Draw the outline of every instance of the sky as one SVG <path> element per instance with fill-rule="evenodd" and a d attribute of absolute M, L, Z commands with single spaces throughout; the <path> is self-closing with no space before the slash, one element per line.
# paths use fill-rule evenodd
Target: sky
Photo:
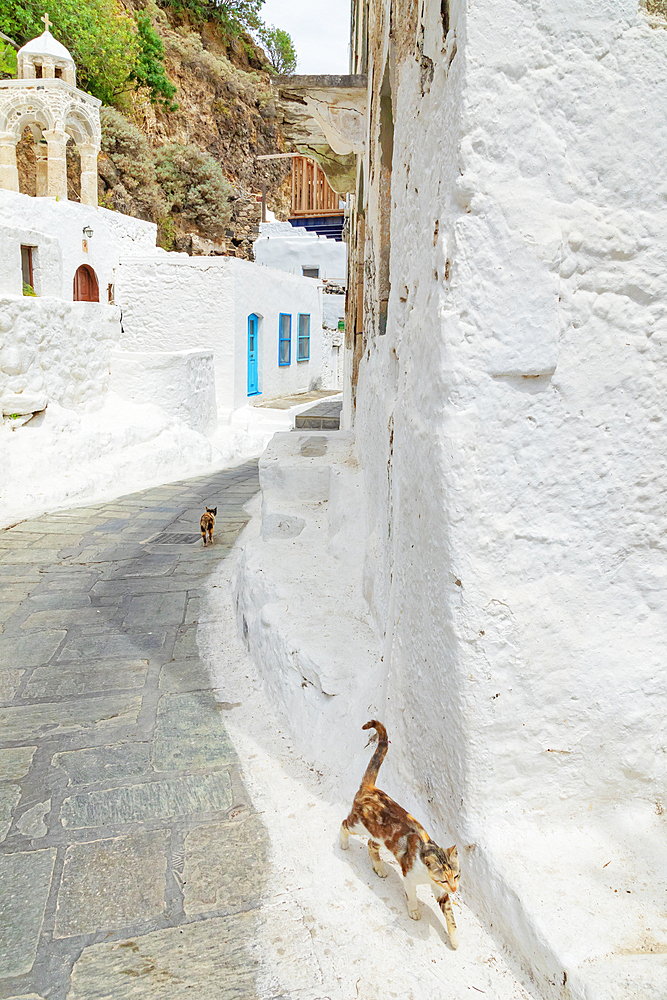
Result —
<path fill-rule="evenodd" d="M 295 45 L 298 61 L 296 72 L 300 74 L 348 74 L 348 53 L 350 22 L 350 0 L 265 0 L 261 10 L 261 17 L 268 24 L 285 30 L 291 35 Z"/>

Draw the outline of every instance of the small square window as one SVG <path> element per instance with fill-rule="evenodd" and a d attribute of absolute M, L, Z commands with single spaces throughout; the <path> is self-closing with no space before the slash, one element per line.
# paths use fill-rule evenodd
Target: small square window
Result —
<path fill-rule="evenodd" d="M 35 78 L 40 79 L 43 77 L 42 64 L 35 64 Z"/>
<path fill-rule="evenodd" d="M 291 315 L 287 314 L 280 314 L 279 321 L 279 366 L 287 366 L 291 364 Z"/>
<path fill-rule="evenodd" d="M 297 360 L 302 362 L 310 359 L 310 314 L 299 314 L 298 319 L 298 339 Z"/>
<path fill-rule="evenodd" d="M 319 266 L 302 266 L 302 275 L 306 277 L 313 278 L 319 278 L 319 273 L 320 271 Z"/>

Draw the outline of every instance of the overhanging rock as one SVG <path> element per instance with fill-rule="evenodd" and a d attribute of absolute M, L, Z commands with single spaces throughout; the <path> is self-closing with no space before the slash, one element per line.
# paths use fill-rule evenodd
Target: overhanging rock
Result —
<path fill-rule="evenodd" d="M 305 75 L 301 76 L 278 76 L 272 82 L 278 93 L 278 107 L 282 117 L 282 129 L 284 134 L 300 152 L 317 160 L 334 190 L 343 195 L 354 189 L 356 170 L 355 156 L 365 151 L 367 92 L 367 75 L 332 76 L 328 75 Z"/>

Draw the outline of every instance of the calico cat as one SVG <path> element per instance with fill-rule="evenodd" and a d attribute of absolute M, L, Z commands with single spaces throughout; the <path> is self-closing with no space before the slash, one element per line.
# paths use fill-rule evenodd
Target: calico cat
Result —
<path fill-rule="evenodd" d="M 363 836 L 369 833 L 368 849 L 374 871 L 380 878 L 388 875 L 379 856 L 380 840 L 398 861 L 403 873 L 409 916 L 417 921 L 421 916 L 415 888 L 418 883 L 429 883 L 444 915 L 451 944 L 455 950 L 458 946 L 458 937 L 449 894 L 456 891 L 460 874 L 457 846 L 444 850 L 434 843 L 419 822 L 386 794 L 375 786 L 377 775 L 388 748 L 388 739 L 385 727 L 375 719 L 362 726 L 364 730 L 375 728 L 378 738 L 378 744 L 364 775 L 359 789 L 355 796 L 350 814 L 342 823 L 340 833 L 340 847 L 346 850 L 349 846 L 349 833 Z"/>
<path fill-rule="evenodd" d="M 200 523 L 200 528 L 204 545 L 206 545 L 207 535 L 210 543 L 213 544 L 213 530 L 215 522 L 215 516 L 217 513 L 217 508 L 207 508 L 205 513 L 201 516 Z"/>

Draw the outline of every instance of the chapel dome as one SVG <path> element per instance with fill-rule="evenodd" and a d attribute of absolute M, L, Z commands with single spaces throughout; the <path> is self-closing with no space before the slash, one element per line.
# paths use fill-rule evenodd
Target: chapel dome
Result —
<path fill-rule="evenodd" d="M 65 46 L 55 39 L 47 27 L 42 34 L 26 43 L 17 53 L 18 67 L 18 79 L 25 79 L 39 77 L 60 77 L 76 86 L 75 77 L 76 72 L 74 60 Z"/>
<path fill-rule="evenodd" d="M 56 39 L 55 39 L 47 28 L 42 34 L 26 43 L 19 51 L 18 55 L 25 54 L 50 56 L 59 59 L 67 60 L 73 63 L 74 61 L 68 50 Z"/>

